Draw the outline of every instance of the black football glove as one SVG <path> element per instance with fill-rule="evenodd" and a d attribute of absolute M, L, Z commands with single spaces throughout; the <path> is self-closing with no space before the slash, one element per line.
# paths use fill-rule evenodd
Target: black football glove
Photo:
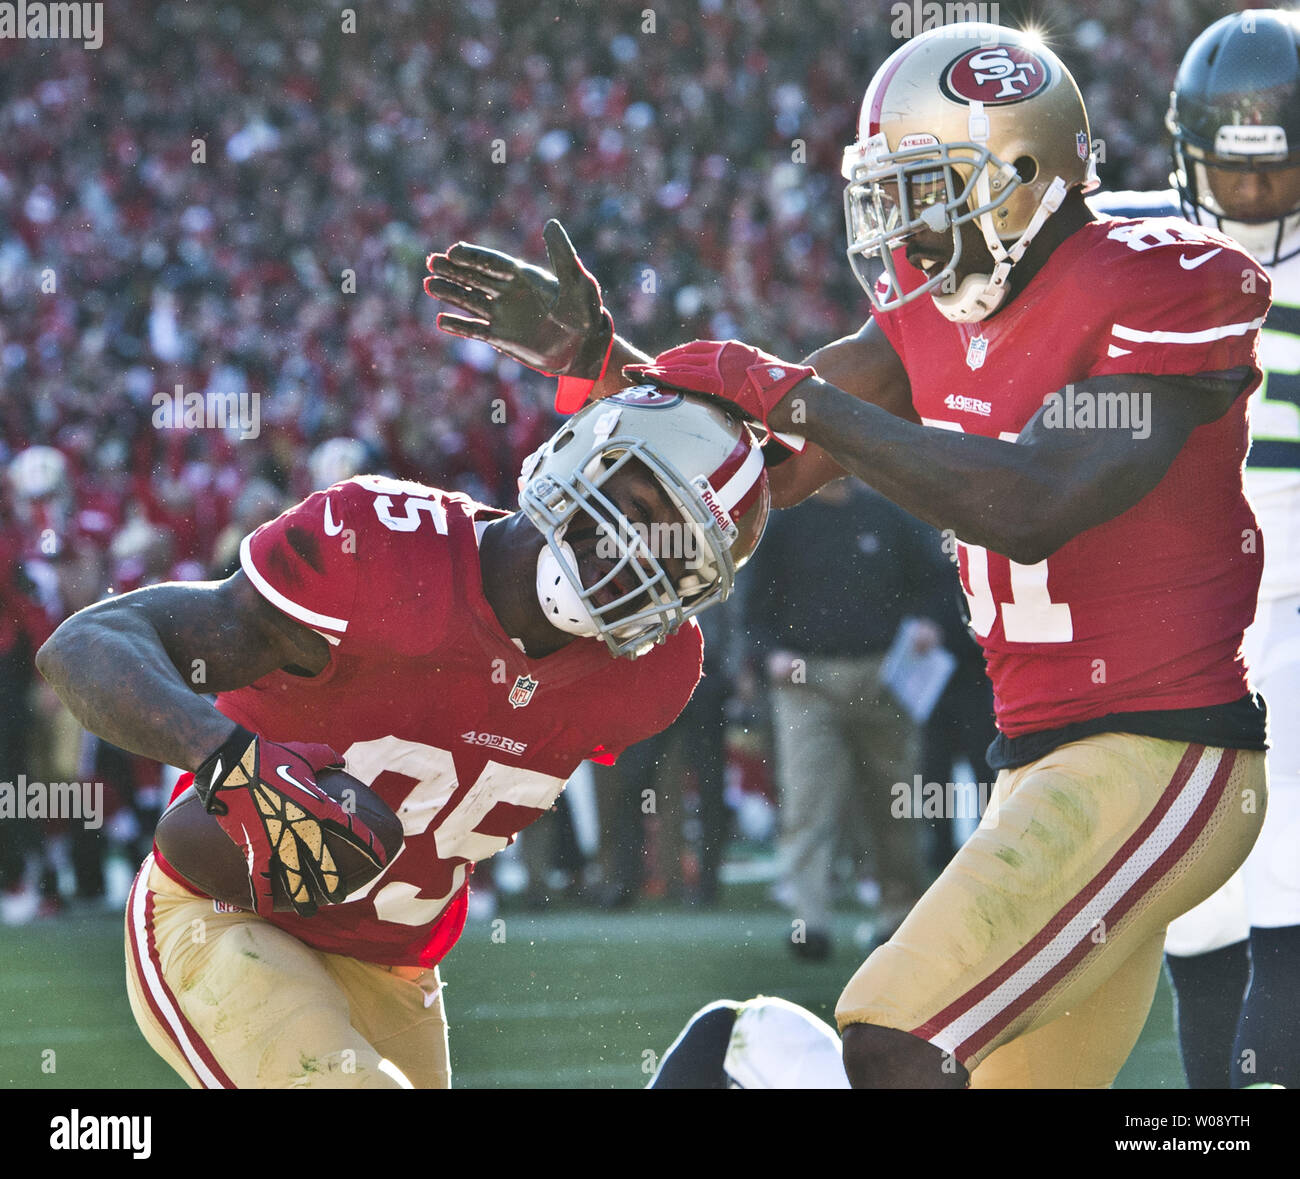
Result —
<path fill-rule="evenodd" d="M 468 313 L 471 318 L 441 313 L 437 318 L 437 327 L 453 335 L 482 340 L 526 366 L 561 379 L 555 408 L 569 414 L 584 404 L 593 386 L 604 376 L 614 338 L 613 318 L 603 305 L 599 283 L 582 264 L 559 220 L 547 221 L 543 235 L 553 273 L 498 251 L 462 242 L 426 259 L 431 276 L 424 283 L 425 292 Z"/>
<path fill-rule="evenodd" d="M 387 852 L 358 815 L 348 813 L 316 785 L 315 774 L 322 769 L 343 766 L 343 760 L 329 745 L 305 743 L 274 744 L 237 725 L 233 734 L 194 773 L 194 787 L 207 812 L 214 815 L 225 833 L 244 851 L 248 863 L 252 903 L 257 914 L 268 916 L 274 911 L 275 885 L 278 881 L 297 915 L 310 918 L 323 905 L 339 903 L 345 898 L 344 880 L 324 836 L 341 838 L 381 869 L 387 864 Z"/>

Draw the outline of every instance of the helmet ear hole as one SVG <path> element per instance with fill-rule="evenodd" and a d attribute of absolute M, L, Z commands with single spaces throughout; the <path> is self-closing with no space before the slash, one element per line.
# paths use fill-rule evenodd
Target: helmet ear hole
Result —
<path fill-rule="evenodd" d="M 1022 184 L 1031 184 L 1038 175 L 1038 163 L 1032 156 L 1023 155 L 1014 159 L 1013 166 Z"/>

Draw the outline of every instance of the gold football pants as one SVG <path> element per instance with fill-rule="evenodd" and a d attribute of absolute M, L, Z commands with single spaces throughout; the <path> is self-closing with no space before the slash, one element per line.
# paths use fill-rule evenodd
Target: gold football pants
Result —
<path fill-rule="evenodd" d="M 875 951 L 851 979 L 837 1006 L 838 1024 L 867 1023 L 905 1030 L 943 1049 L 970 1071 L 972 1087 L 1105 1087 L 1112 1083 L 1142 1029 L 1157 985 L 1166 926 L 1216 890 L 1244 860 L 1262 824 L 1266 795 L 1264 755 L 1110 732 L 1065 745 L 1029 765 L 1000 773 L 983 821 L 889 942 Z"/>
<path fill-rule="evenodd" d="M 133 1013 L 148 1042 L 192 1088 L 447 1088 L 450 1084 L 447 1030 L 437 969 L 388 967 L 317 951 L 249 911 L 217 912 L 211 899 L 200 898 L 166 876 L 148 857 L 128 900 L 126 919 L 128 993 Z"/>

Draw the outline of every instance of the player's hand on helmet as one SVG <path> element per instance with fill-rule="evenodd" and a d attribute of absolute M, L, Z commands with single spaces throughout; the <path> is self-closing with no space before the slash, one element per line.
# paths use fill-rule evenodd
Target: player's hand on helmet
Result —
<path fill-rule="evenodd" d="M 379 870 L 387 864 L 387 853 L 372 831 L 358 816 L 349 813 L 317 786 L 314 776 L 323 769 L 343 767 L 343 759 L 328 745 L 304 743 L 274 743 L 238 726 L 232 734 L 196 771 L 193 785 L 206 810 L 214 815 L 225 833 L 246 852 L 255 911 L 266 917 L 274 911 L 274 886 L 278 881 L 298 916 L 313 916 L 320 906 L 342 902 L 345 896 L 343 878 L 325 836 L 344 840 Z"/>
<path fill-rule="evenodd" d="M 768 413 L 804 380 L 817 375 L 813 367 L 792 364 L 738 341 L 703 341 L 697 340 L 660 353 L 651 363 L 625 366 L 623 373 L 632 380 L 651 380 L 658 384 L 723 400 L 748 417 L 763 424 L 783 444 L 796 451 L 804 450 L 804 440 L 796 435 L 775 433 L 768 424 Z"/>
<path fill-rule="evenodd" d="M 613 319 L 603 305 L 599 283 L 580 261 L 560 221 L 550 219 L 543 230 L 551 272 L 501 252 L 462 242 L 426 259 L 430 275 L 424 283 L 426 293 L 467 313 L 467 317 L 441 313 L 437 318 L 438 328 L 451 334 L 484 341 L 527 366 L 561 379 L 556 408 L 562 412 L 575 412 L 585 402 L 593 386 L 603 377 L 614 338 Z"/>

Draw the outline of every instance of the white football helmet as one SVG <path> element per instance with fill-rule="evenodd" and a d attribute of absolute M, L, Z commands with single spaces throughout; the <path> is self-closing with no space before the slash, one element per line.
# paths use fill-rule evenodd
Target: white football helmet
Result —
<path fill-rule="evenodd" d="M 747 425 L 705 402 L 643 384 L 586 406 L 524 463 L 520 479 L 520 506 L 546 539 L 538 560 L 537 594 L 548 622 L 568 634 L 602 638 L 614 655 L 636 657 L 668 637 L 693 615 L 730 595 L 736 570 L 749 558 L 761 538 L 771 501 L 760 441 Z M 680 514 L 680 520 L 641 525 L 631 523 L 601 489 L 614 473 L 637 461 L 653 475 Z M 594 584 L 584 586 L 577 558 L 564 537 L 572 523 L 583 520 L 594 521 L 609 568 Z M 686 570 L 675 585 L 664 565 L 672 557 Z"/>
<path fill-rule="evenodd" d="M 1093 189 L 1097 185 L 1087 116 L 1077 85 L 1060 60 L 1033 35 L 988 24 L 966 23 L 931 30 L 904 43 L 877 71 L 863 100 L 856 143 L 844 150 L 843 167 L 849 260 L 876 310 L 890 311 L 928 292 L 947 319 L 964 322 L 984 319 L 1004 302 L 1009 272 L 1071 188 Z M 952 228 L 952 257 L 929 270 L 921 284 L 904 293 L 899 281 L 896 253 L 911 235 L 926 229 L 940 234 Z M 961 235 L 955 227 L 974 220 L 995 262 L 993 274 L 969 274 L 957 288 L 954 275 L 961 256 Z"/>

